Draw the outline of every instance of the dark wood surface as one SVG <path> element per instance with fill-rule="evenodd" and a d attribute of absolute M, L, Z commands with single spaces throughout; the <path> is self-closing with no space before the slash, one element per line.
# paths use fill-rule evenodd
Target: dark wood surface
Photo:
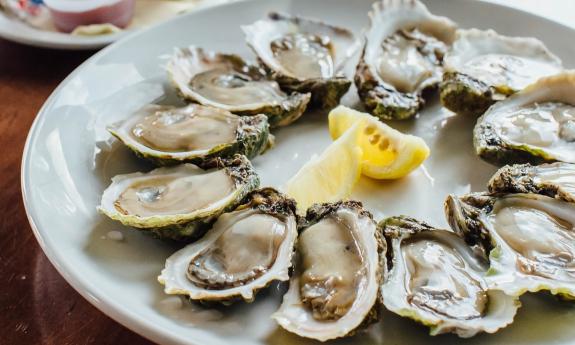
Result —
<path fill-rule="evenodd" d="M 123 327 L 96 309 L 71 288 L 53 267 L 41 250 L 31 230 L 25 214 L 20 187 L 20 169 L 22 153 L 28 131 L 39 109 L 56 86 L 77 66 L 94 52 L 76 52 L 39 49 L 8 42 L 0 39 L 0 344 L 12 345 L 25 344 L 152 344 L 147 340 Z"/>

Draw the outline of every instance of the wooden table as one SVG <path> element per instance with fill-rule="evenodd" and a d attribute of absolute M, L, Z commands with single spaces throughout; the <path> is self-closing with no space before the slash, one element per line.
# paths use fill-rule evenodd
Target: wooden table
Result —
<path fill-rule="evenodd" d="M 88 344 L 152 344 L 147 340 L 123 327 L 96 309 L 71 288 L 53 267 L 41 250 L 30 228 L 23 206 L 20 187 L 20 168 L 22 152 L 28 131 L 39 109 L 52 91 L 74 68 L 90 56 L 93 52 L 77 52 L 55 51 L 28 47 L 0 40 L 0 285 L 0 343 L 9 345 L 28 344 L 69 344 L 73 345 Z"/>

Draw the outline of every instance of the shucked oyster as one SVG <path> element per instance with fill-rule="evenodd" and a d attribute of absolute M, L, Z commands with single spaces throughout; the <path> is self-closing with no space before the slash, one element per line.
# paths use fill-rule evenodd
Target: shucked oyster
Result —
<path fill-rule="evenodd" d="M 518 296 L 527 291 L 535 292 L 543 290 L 570 299 L 575 299 L 575 204 L 538 194 L 519 194 L 471 194 L 459 197 L 450 195 L 446 201 L 446 213 L 451 226 L 466 238 L 468 242 L 482 247 L 489 256 L 490 266 L 487 281 L 490 287 L 502 290 L 510 295 Z"/>
<path fill-rule="evenodd" d="M 254 157 L 270 146 L 269 127 L 266 116 L 261 114 L 247 117 L 241 117 L 221 109 L 196 104 L 192 104 L 179 108 L 171 106 L 149 105 L 141 109 L 126 120 L 107 129 L 139 156 L 152 161 L 158 165 L 169 165 L 183 162 L 202 163 L 215 157 L 229 157 L 235 154 L 242 154 L 250 158 Z"/>
<path fill-rule="evenodd" d="M 352 33 L 345 29 L 328 25 L 318 21 L 275 13 L 270 13 L 267 18 L 246 26 L 242 26 L 248 44 L 256 54 L 264 66 L 285 90 L 299 92 L 312 92 L 312 104 L 325 108 L 332 108 L 339 104 L 340 99 L 349 89 L 351 82 L 342 75 L 342 68 L 355 48 L 356 41 Z"/>
<path fill-rule="evenodd" d="M 491 30 L 483 31 L 475 29 L 468 30 L 458 30 L 453 46 L 444 59 L 444 74 L 440 92 L 441 101 L 445 107 L 457 113 L 466 113 L 480 115 L 492 104 L 522 89 L 542 77 L 556 74 L 562 70 L 562 65 L 560 59 L 551 53 L 542 42 L 534 38 L 512 37 L 502 36 Z"/>
<path fill-rule="evenodd" d="M 430 327 L 432 336 L 450 331 L 462 337 L 470 337 L 480 332 L 492 333 L 510 324 L 520 305 L 518 299 L 507 295 L 501 291 L 492 289 L 488 286 L 485 277 L 488 267 L 486 258 L 469 247 L 462 238 L 451 231 L 434 228 L 424 223 L 408 217 L 391 217 L 381 222 L 379 226 L 386 239 L 388 248 L 388 270 L 381 289 L 384 304 L 388 310 L 412 319 Z"/>
<path fill-rule="evenodd" d="M 575 164 L 575 71 L 569 71 L 554 76 L 543 78 L 507 99 L 494 105 L 482 116 L 478 120 L 474 130 L 474 144 L 477 154 L 486 161 L 498 165 L 529 162 L 536 164 L 544 162 L 561 161 Z"/>
<path fill-rule="evenodd" d="M 371 23 L 366 35 L 366 40 L 361 58 L 356 70 L 355 81 L 359 95 L 368 110 L 382 119 L 406 119 L 414 116 L 424 103 L 422 95 L 428 89 L 435 88 L 441 80 L 443 69 L 443 57 L 454 39 L 456 26 L 450 19 L 431 14 L 422 2 L 411 0 L 383 0 L 374 3 L 373 9 L 369 14 Z"/>
<path fill-rule="evenodd" d="M 575 203 L 575 164 L 558 162 L 550 164 L 543 164 L 536 166 L 532 166 L 528 164 L 506 166 L 498 170 L 491 179 L 488 184 L 488 188 L 491 193 L 534 193 L 544 195 L 561 200 Z"/>
<path fill-rule="evenodd" d="M 297 236 L 297 223 L 295 213 L 295 202 L 270 188 L 253 191 L 233 212 L 224 213 L 202 239 L 181 249 L 167 259 L 166 265 L 158 279 L 165 287 L 165 292 L 169 294 L 181 294 L 189 296 L 192 300 L 213 301 L 230 301 L 239 297 L 252 302 L 257 291 L 275 280 L 284 281 L 289 279 L 288 271 L 291 266 L 295 243 Z"/>
<path fill-rule="evenodd" d="M 293 93 L 288 95 L 281 90 L 276 82 L 269 79 L 262 69 L 254 65 L 249 64 L 240 57 L 236 55 L 207 52 L 200 48 L 192 46 L 187 48 L 177 49 L 167 64 L 167 69 L 172 82 L 182 97 L 193 102 L 220 108 L 239 115 L 245 115 L 266 114 L 271 127 L 284 126 L 296 120 L 302 115 L 306 108 L 310 98 L 310 94 Z"/>
<path fill-rule="evenodd" d="M 137 173 L 114 176 L 112 183 L 103 193 L 99 211 L 112 219 L 119 221 L 125 225 L 147 230 L 162 238 L 191 241 L 201 236 L 220 214 L 235 207 L 244 196 L 259 185 L 259 179 L 246 156 L 237 155 L 228 159 L 215 158 L 205 163 L 202 168 L 192 164 L 183 164 L 178 166 L 158 168 L 147 173 Z"/>
<path fill-rule="evenodd" d="M 376 225 L 369 213 L 362 208 L 361 203 L 353 201 L 345 201 L 328 204 L 317 204 L 308 209 L 304 229 L 300 232 L 297 248 L 299 256 L 294 273 L 290 281 L 290 286 L 278 311 L 271 316 L 284 328 L 298 335 L 323 341 L 353 334 L 362 325 L 366 325 L 377 319 L 378 293 L 382 266 L 385 259 L 385 244 L 376 231 Z"/>

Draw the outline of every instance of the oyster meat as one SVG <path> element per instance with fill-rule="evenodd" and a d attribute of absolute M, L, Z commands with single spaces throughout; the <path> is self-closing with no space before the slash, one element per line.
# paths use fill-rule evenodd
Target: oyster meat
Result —
<path fill-rule="evenodd" d="M 506 166 L 498 170 L 489 181 L 488 188 L 491 193 L 534 193 L 544 195 L 561 200 L 569 202 L 575 202 L 575 164 L 558 162 L 549 164 L 543 164 L 536 166 L 532 166 L 528 164 Z"/>
<path fill-rule="evenodd" d="M 343 74 L 342 69 L 356 47 L 356 40 L 351 32 L 345 29 L 329 25 L 315 20 L 275 13 L 270 13 L 268 18 L 256 22 L 250 25 L 242 26 L 248 44 L 258 57 L 263 66 L 267 69 L 284 90 L 292 92 L 312 92 L 312 104 L 324 108 L 330 109 L 339 104 L 340 99 L 349 89 L 351 82 Z"/>
<path fill-rule="evenodd" d="M 300 336 L 324 341 L 353 334 L 358 327 L 369 324 L 377 319 L 378 294 L 385 249 L 385 244 L 378 235 L 375 223 L 369 213 L 363 209 L 361 203 L 352 200 L 327 204 L 316 204 L 307 211 L 306 218 L 298 240 L 297 250 L 299 255 L 289 288 L 278 311 L 271 316 L 285 329 Z"/>
<path fill-rule="evenodd" d="M 103 193 L 99 211 L 114 220 L 119 221 L 125 225 L 147 230 L 162 238 L 186 241 L 194 240 L 201 236 L 220 214 L 235 207 L 243 197 L 259 185 L 259 179 L 246 156 L 236 155 L 228 159 L 215 158 L 202 165 L 203 169 L 193 164 L 183 164 L 173 167 L 158 168 L 147 173 L 137 173 L 114 176 L 111 184 Z"/>
<path fill-rule="evenodd" d="M 289 279 L 288 271 L 292 264 L 292 258 L 297 235 L 297 221 L 295 213 L 295 202 L 270 187 L 251 192 L 236 209 L 220 216 L 213 226 L 202 239 L 181 249 L 167 259 L 165 267 L 158 278 L 159 282 L 164 285 L 166 293 L 187 295 L 191 300 L 230 302 L 239 298 L 249 301 L 253 300 L 257 291 L 265 287 L 273 281 L 285 281 Z"/>
<path fill-rule="evenodd" d="M 547 291 L 568 299 L 575 299 L 575 204 L 535 193 L 499 194 L 476 193 L 458 197 L 451 195 L 447 198 L 445 206 L 447 217 L 452 227 L 465 237 L 468 242 L 480 246 L 489 255 L 489 271 L 486 278 L 490 287 L 499 289 L 510 295 L 517 296 L 527 292 Z"/>
<path fill-rule="evenodd" d="M 378 225 L 387 242 L 388 269 L 381 290 L 383 302 L 387 309 L 402 316 L 411 318 L 431 328 L 431 336 L 452 331 L 461 337 L 470 337 L 480 332 L 492 333 L 508 325 L 512 322 L 520 303 L 517 298 L 508 296 L 503 291 L 490 289 L 485 279 L 488 267 L 486 258 L 467 245 L 462 237 L 449 230 L 438 229 L 408 217 L 402 216 L 387 218 Z"/>
<path fill-rule="evenodd" d="M 474 132 L 474 144 L 476 152 L 481 158 L 493 164 L 500 165 L 518 163 L 530 163 L 537 164 L 556 161 L 575 163 L 575 71 L 568 71 L 552 76 L 543 78 L 505 100 L 494 105 L 478 119 Z"/>
<path fill-rule="evenodd" d="M 464 113 L 480 115 L 491 105 L 522 89 L 542 77 L 559 73 L 562 69 L 561 60 L 550 52 L 542 42 L 534 38 L 501 36 L 492 30 L 469 29 L 471 30 L 458 30 L 452 48 L 446 55 L 444 59 L 444 73 L 440 91 L 441 101 L 445 107 L 457 113 Z"/>
<path fill-rule="evenodd" d="M 373 114 L 383 119 L 405 119 L 413 117 L 424 104 L 423 93 L 437 86 L 441 80 L 443 71 L 443 59 L 455 36 L 456 24 L 447 18 L 436 16 L 430 13 L 424 4 L 416 0 L 382 0 L 374 3 L 372 10 L 369 14 L 371 22 L 366 34 L 363 52 L 356 70 L 355 81 L 359 95 L 366 108 Z"/>
<path fill-rule="evenodd" d="M 215 157 L 230 157 L 236 154 L 242 154 L 250 158 L 259 154 L 271 145 L 267 117 L 261 114 L 248 117 L 241 117 L 221 109 L 195 104 L 191 104 L 184 107 L 153 105 L 145 106 L 126 120 L 122 122 L 109 127 L 109 131 L 139 156 L 149 160 L 158 165 L 168 165 L 186 162 L 200 164 Z"/>
<path fill-rule="evenodd" d="M 167 64 L 167 70 L 171 80 L 178 92 L 184 99 L 204 105 L 220 108 L 239 115 L 247 115 L 266 114 L 271 127 L 283 126 L 291 123 L 299 118 L 305 110 L 310 99 L 310 94 L 294 92 L 288 95 L 281 90 L 277 82 L 270 80 L 265 72 L 260 67 L 247 63 L 237 55 L 208 52 L 200 48 L 192 46 L 187 48 L 177 49 Z"/>

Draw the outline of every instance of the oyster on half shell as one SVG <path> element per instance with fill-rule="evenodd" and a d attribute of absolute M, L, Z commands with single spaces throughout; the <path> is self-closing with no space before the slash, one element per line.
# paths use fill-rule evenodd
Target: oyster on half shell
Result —
<path fill-rule="evenodd" d="M 556 162 L 557 163 L 545 164 L 534 166 L 527 164 L 506 166 L 498 170 L 489 181 L 488 188 L 491 193 L 532 193 L 544 195 L 560 200 L 575 203 L 575 164 Z"/>
<path fill-rule="evenodd" d="M 476 152 L 481 158 L 493 164 L 498 165 L 517 163 L 530 163 L 537 164 L 545 162 L 561 161 L 575 164 L 575 71 L 568 71 L 553 76 L 542 78 L 521 91 L 489 108 L 477 121 L 474 131 L 474 144 Z"/>
<path fill-rule="evenodd" d="M 492 30 L 483 31 L 476 29 L 458 30 L 452 48 L 444 58 L 444 74 L 440 89 L 440 98 L 445 107 L 457 113 L 480 115 L 491 105 L 522 89 L 542 77 L 559 73 L 562 69 L 561 60 L 550 52 L 542 42 L 534 38 L 501 36 Z"/>
<path fill-rule="evenodd" d="M 185 162 L 200 164 L 215 157 L 227 158 L 239 153 L 251 158 L 263 152 L 272 144 L 267 117 L 263 114 L 258 115 L 241 117 L 221 109 L 195 104 L 191 104 L 183 107 L 152 105 L 145 106 L 123 122 L 108 127 L 108 131 L 120 140 L 138 156 L 149 160 L 158 165 L 170 165 Z"/>
<path fill-rule="evenodd" d="M 382 268 L 385 257 L 385 244 L 376 231 L 376 225 L 370 213 L 363 209 L 361 203 L 354 201 L 345 201 L 336 203 L 316 204 L 308 210 L 298 240 L 297 249 L 298 255 L 296 266 L 290 282 L 290 286 L 278 311 L 271 316 L 285 329 L 300 336 L 324 341 L 350 335 L 360 328 L 376 320 L 378 316 L 378 294 Z"/>
<path fill-rule="evenodd" d="M 187 48 L 177 49 L 170 59 L 167 64 L 167 70 L 171 80 L 178 92 L 184 99 L 204 105 L 216 107 L 240 115 L 247 115 L 266 114 L 271 127 L 275 127 L 287 125 L 298 119 L 304 112 L 310 99 L 310 94 L 294 92 L 288 95 L 281 90 L 277 82 L 270 80 L 266 73 L 260 67 L 247 63 L 237 55 L 209 52 L 197 47 L 191 46 Z"/>
<path fill-rule="evenodd" d="M 382 0 L 374 3 L 370 16 L 370 26 L 365 35 L 365 43 L 355 76 L 355 82 L 359 95 L 365 106 L 371 113 L 383 119 L 405 119 L 413 117 L 424 104 L 423 92 L 436 87 L 441 80 L 443 71 L 443 59 L 455 36 L 456 24 L 447 18 L 431 14 L 424 4 L 416 0 Z"/>
<path fill-rule="evenodd" d="M 518 296 L 526 292 L 548 291 L 567 299 L 575 299 L 575 204 L 538 194 L 493 194 L 477 193 L 458 197 L 451 195 L 446 199 L 445 208 L 447 217 L 453 229 L 466 238 L 467 242 L 481 247 L 489 256 L 489 270 L 486 278 L 489 286 L 501 290 L 510 295 Z"/>
<path fill-rule="evenodd" d="M 297 235 L 297 218 L 295 214 L 295 201 L 271 188 L 264 188 L 250 193 L 237 208 L 230 212 L 222 214 L 202 239 L 181 249 L 168 258 L 165 266 L 157 280 L 165 286 L 165 293 L 186 295 L 193 300 L 230 302 L 239 298 L 249 301 L 253 300 L 257 291 L 265 287 L 273 281 L 284 281 L 289 279 L 288 272 L 292 264 L 292 258 Z"/>
<path fill-rule="evenodd" d="M 246 156 L 236 155 L 227 159 L 215 158 L 204 163 L 201 168 L 192 164 L 183 164 L 173 167 L 158 168 L 147 173 L 136 173 L 114 176 L 110 186 L 103 192 L 99 211 L 110 218 L 123 224 L 151 232 L 161 238 L 188 241 L 195 240 L 204 233 L 220 214 L 234 208 L 249 192 L 258 187 L 259 179 Z"/>
<path fill-rule="evenodd" d="M 449 230 L 438 229 L 408 217 L 401 216 L 388 218 L 380 223 L 379 227 L 386 239 L 388 250 L 388 269 L 381 288 L 383 302 L 387 309 L 402 316 L 410 318 L 431 328 L 431 335 L 453 332 L 462 337 L 471 337 L 480 332 L 492 333 L 512 323 L 513 319 L 520 304 L 517 298 L 509 296 L 499 290 L 490 289 L 485 278 L 488 268 L 486 258 L 467 245 L 462 237 Z"/>
<path fill-rule="evenodd" d="M 329 25 L 315 20 L 275 13 L 270 13 L 268 17 L 250 25 L 242 26 L 248 44 L 258 57 L 263 66 L 267 69 L 284 90 L 292 92 L 312 92 L 312 104 L 324 108 L 330 109 L 339 104 L 340 99 L 349 89 L 351 82 L 343 74 L 343 67 L 356 48 L 356 40 L 351 32 L 345 29 Z"/>

